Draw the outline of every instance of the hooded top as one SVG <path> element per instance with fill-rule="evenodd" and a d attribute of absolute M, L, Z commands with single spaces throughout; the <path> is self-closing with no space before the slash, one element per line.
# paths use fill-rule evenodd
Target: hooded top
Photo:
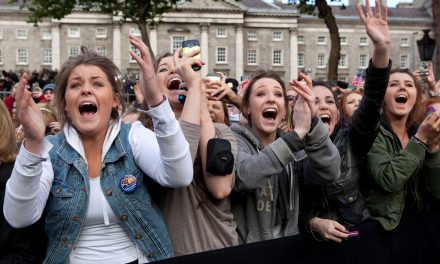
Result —
<path fill-rule="evenodd" d="M 298 234 L 299 191 L 298 186 L 298 177 L 304 177 L 304 181 L 308 184 L 321 185 L 336 179 L 339 175 L 340 157 L 337 149 L 332 143 L 328 135 L 327 129 L 319 118 L 315 118 L 313 127 L 303 142 L 294 131 L 283 134 L 278 130 L 277 139 L 265 148 L 250 127 L 243 127 L 235 125 L 231 126 L 237 138 L 238 154 L 236 166 L 236 182 L 233 195 L 231 197 L 232 209 L 237 223 L 237 227 L 240 243 L 247 243 Z M 302 162 L 297 158 L 305 155 L 297 152 L 303 150 L 311 158 L 303 161 L 310 162 L 310 166 L 300 166 L 306 168 L 310 171 L 297 171 L 297 162 Z"/>

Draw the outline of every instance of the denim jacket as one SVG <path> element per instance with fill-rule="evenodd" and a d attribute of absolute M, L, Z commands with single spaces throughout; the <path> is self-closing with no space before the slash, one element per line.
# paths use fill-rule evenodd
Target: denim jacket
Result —
<path fill-rule="evenodd" d="M 161 213 L 151 200 L 145 184 L 142 184 L 144 174 L 136 165 L 128 138 L 130 126 L 123 124 L 119 133 L 112 144 L 104 159 L 100 174 L 101 180 L 101 187 L 109 204 L 116 215 L 120 217 L 120 223 L 122 227 L 133 240 L 140 251 L 151 261 L 172 257 L 172 246 Z M 90 188 L 86 164 L 79 154 L 67 143 L 64 132 L 48 138 L 53 147 L 49 153 L 51 159 L 55 177 L 51 189 L 45 209 L 45 220 L 46 230 L 49 240 L 46 259 L 44 263 L 66 263 L 72 250 L 78 239 L 87 210 L 88 196 Z M 133 175 L 140 182 L 134 193 L 124 194 L 118 186 L 119 178 L 125 175 Z"/>

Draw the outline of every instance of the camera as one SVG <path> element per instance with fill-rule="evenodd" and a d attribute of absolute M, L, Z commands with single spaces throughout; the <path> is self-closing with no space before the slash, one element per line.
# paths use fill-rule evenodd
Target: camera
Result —
<path fill-rule="evenodd" d="M 419 76 L 422 78 L 426 78 L 430 75 L 429 74 L 428 70 L 420 70 L 419 72 Z"/>
<path fill-rule="evenodd" d="M 200 49 L 200 44 L 198 40 L 196 39 L 192 39 L 190 40 L 186 40 L 182 42 L 182 48 L 183 48 L 181 52 L 180 57 L 183 57 L 183 55 L 196 49 Z M 195 71 L 197 71 L 201 69 L 198 65 L 192 65 L 192 69 Z M 200 60 L 200 53 L 196 55 L 193 57 Z"/>

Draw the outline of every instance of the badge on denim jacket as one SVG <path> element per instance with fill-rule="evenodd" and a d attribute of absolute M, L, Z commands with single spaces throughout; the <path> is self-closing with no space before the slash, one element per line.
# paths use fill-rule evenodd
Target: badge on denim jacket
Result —
<path fill-rule="evenodd" d="M 131 175 L 125 175 L 123 176 L 122 176 L 119 182 L 119 186 L 121 190 L 125 193 L 129 194 L 134 192 L 136 190 L 137 186 L 137 180 L 135 176 Z"/>

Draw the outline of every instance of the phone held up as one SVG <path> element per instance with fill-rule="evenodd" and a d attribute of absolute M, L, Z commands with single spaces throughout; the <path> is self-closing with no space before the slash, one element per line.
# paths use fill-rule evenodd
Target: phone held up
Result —
<path fill-rule="evenodd" d="M 192 39 L 190 40 L 186 40 L 182 42 L 182 50 L 180 56 L 181 57 L 185 54 L 192 51 L 196 49 L 200 49 L 200 44 L 198 40 L 196 39 Z M 192 69 L 195 71 L 197 71 L 201 69 L 198 65 L 192 65 Z M 200 60 L 200 53 L 195 56 L 193 57 Z"/>

